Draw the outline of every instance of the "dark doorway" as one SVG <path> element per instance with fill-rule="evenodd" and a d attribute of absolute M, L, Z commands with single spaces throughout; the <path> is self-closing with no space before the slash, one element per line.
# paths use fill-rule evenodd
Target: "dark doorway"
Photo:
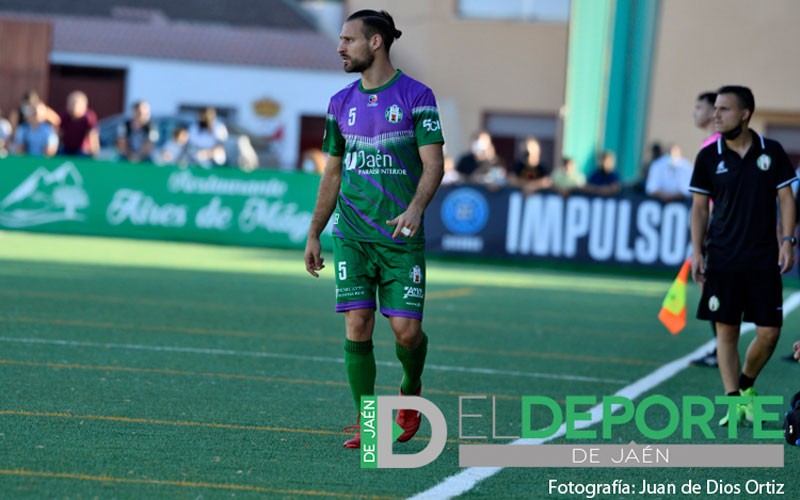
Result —
<path fill-rule="evenodd" d="M 50 106 L 57 111 L 62 112 L 66 105 L 67 95 L 76 90 L 82 90 L 89 97 L 89 107 L 94 110 L 99 119 L 124 112 L 125 84 L 126 70 L 62 65 L 51 65 L 50 72 L 49 90 Z"/>
<path fill-rule="evenodd" d="M 298 161 L 296 168 L 300 168 L 300 163 L 303 159 L 303 155 L 306 151 L 316 149 L 321 149 L 325 128 L 325 116 L 302 116 L 301 121 L 300 136 L 298 153 L 297 157 Z"/>

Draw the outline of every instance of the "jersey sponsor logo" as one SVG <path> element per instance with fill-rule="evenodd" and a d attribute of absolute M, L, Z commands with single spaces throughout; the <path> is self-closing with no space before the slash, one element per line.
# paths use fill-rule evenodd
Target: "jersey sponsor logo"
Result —
<path fill-rule="evenodd" d="M 720 302 L 717 296 L 714 295 L 709 298 L 708 305 L 708 307 L 710 311 L 714 312 L 718 310 L 720 306 Z"/>
<path fill-rule="evenodd" d="M 757 165 L 760 170 L 765 171 L 769 170 L 769 169 L 771 165 L 771 157 L 766 154 L 763 154 L 758 157 L 757 161 Z"/>
<path fill-rule="evenodd" d="M 424 119 L 422 124 L 424 128 L 430 132 L 435 132 L 440 130 L 441 129 L 440 122 L 439 120 L 428 119 Z"/>
<path fill-rule="evenodd" d="M 370 94 L 368 98 L 368 107 L 374 107 L 378 106 L 378 95 L 374 94 Z"/>
<path fill-rule="evenodd" d="M 403 299 L 412 298 L 424 299 L 424 293 L 423 288 L 406 286 L 404 288 L 404 292 Z"/>
<path fill-rule="evenodd" d="M 369 168 L 393 168 L 393 161 L 391 156 L 387 154 L 382 154 L 366 153 L 364 150 L 347 152 L 344 162 L 346 170 L 362 169 Z"/>
<path fill-rule="evenodd" d="M 346 287 L 336 287 L 336 298 L 347 298 L 358 297 L 362 295 L 365 291 L 365 286 L 356 285 L 358 286 Z"/>
<path fill-rule="evenodd" d="M 409 277 L 414 284 L 420 284 L 422 281 L 422 273 L 421 269 L 419 265 L 415 265 L 411 270 L 409 274 Z"/>
<path fill-rule="evenodd" d="M 717 166 L 716 171 L 717 175 L 729 172 L 727 168 L 726 168 L 724 160 L 721 160 Z"/>
<path fill-rule="evenodd" d="M 403 120 L 403 112 L 401 108 L 396 104 L 391 105 L 387 110 L 386 108 L 385 117 L 389 123 L 396 124 Z"/>

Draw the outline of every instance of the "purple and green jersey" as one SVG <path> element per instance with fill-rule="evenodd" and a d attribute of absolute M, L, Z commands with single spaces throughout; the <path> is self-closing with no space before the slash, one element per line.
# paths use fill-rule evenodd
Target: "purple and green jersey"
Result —
<path fill-rule="evenodd" d="M 436 100 L 431 89 L 398 70 L 394 78 L 380 88 L 368 90 L 363 88 L 360 80 L 352 83 L 332 97 L 327 112 L 323 151 L 335 157 L 342 157 L 342 178 L 336 206 L 333 216 L 333 237 L 370 242 L 387 242 L 404 243 L 408 238 L 393 240 L 391 236 L 395 228 L 385 223 L 406 210 L 414 195 L 423 170 L 419 150 L 421 146 L 444 142 Z M 422 226 L 412 240 L 424 241 L 424 232 Z"/>

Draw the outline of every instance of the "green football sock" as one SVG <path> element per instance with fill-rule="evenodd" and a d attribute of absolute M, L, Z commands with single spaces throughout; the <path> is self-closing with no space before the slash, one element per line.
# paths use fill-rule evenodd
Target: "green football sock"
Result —
<path fill-rule="evenodd" d="M 415 348 L 411 350 L 406 349 L 398 344 L 396 344 L 396 354 L 403 367 L 404 375 L 401 385 L 401 393 L 407 395 L 416 395 L 419 391 L 421 387 L 421 377 L 423 372 L 427 351 L 428 337 L 423 331 L 423 338 L 420 344 Z"/>
<path fill-rule="evenodd" d="M 360 400 L 362 395 L 374 395 L 374 390 L 376 375 L 376 364 L 373 349 L 373 344 L 372 340 L 358 342 L 345 339 L 344 349 L 345 353 L 344 356 L 345 366 L 350 387 L 357 411 L 360 411 Z"/>

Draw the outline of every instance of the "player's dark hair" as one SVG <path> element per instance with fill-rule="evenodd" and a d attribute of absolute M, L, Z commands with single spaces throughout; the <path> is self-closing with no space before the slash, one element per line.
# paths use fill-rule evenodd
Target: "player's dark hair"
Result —
<path fill-rule="evenodd" d="M 711 105 L 713 107 L 714 107 L 717 94 L 716 92 L 702 92 L 697 98 L 698 101 L 704 101 Z"/>
<path fill-rule="evenodd" d="M 381 36 L 387 55 L 394 40 L 398 38 L 402 35 L 401 31 L 396 29 L 394 21 L 391 15 L 385 11 L 378 11 L 366 9 L 358 11 L 349 16 L 347 21 L 361 19 L 363 23 L 365 36 L 368 39 L 377 34 Z"/>
<path fill-rule="evenodd" d="M 717 94 L 734 94 L 737 98 L 739 105 L 742 109 L 749 109 L 752 115 L 755 108 L 754 96 L 752 92 L 748 87 L 735 85 L 727 85 L 720 88 L 717 92 Z"/>

